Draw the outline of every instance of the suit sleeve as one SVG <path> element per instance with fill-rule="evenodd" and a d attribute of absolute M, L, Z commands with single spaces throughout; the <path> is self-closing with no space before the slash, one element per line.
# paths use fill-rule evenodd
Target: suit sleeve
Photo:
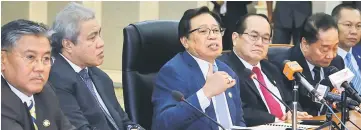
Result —
<path fill-rule="evenodd" d="M 73 87 L 73 86 L 62 84 L 59 82 L 52 82 L 53 86 L 54 84 L 56 94 L 58 98 L 61 110 L 63 111 L 66 117 L 68 117 L 68 118 L 72 125 L 73 125 L 79 130 L 92 130 L 94 129 L 90 124 L 81 111 L 78 103 L 76 97 L 74 97 L 72 90 L 67 89 Z"/>
<path fill-rule="evenodd" d="M 186 88 L 191 87 L 198 87 L 193 85 L 191 85 L 184 81 L 184 78 L 180 77 L 180 75 L 176 73 L 175 69 L 168 66 L 163 67 L 156 78 L 155 82 L 155 86 L 152 97 L 152 101 L 154 108 L 152 129 L 182 129 L 182 127 L 187 126 L 192 122 L 197 119 L 197 117 L 201 116 L 200 113 L 195 110 L 188 105 L 184 102 L 178 102 L 172 98 L 171 90 L 176 90 L 181 92 L 185 95 L 190 95 L 185 99 L 191 104 L 195 106 L 199 109 L 201 109 L 196 93 L 188 94 Z"/>

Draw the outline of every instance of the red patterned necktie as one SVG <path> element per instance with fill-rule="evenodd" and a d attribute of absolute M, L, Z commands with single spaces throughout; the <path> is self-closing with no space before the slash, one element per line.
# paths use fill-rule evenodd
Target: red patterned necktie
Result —
<path fill-rule="evenodd" d="M 264 85 L 266 85 L 263 87 L 262 85 L 258 85 L 260 86 L 260 89 L 266 101 L 268 107 L 272 115 L 276 116 L 277 118 L 282 119 L 283 115 L 283 113 L 280 105 L 273 96 L 265 87 L 267 87 L 267 86 L 264 79 L 262 74 L 259 68 L 257 67 L 253 67 L 252 71 L 257 75 L 257 79 Z"/>

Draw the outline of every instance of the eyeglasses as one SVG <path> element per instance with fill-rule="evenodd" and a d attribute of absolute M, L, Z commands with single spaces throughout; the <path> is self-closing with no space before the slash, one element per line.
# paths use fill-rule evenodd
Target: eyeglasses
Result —
<path fill-rule="evenodd" d="M 50 56 L 45 56 L 40 59 L 35 56 L 36 55 L 30 54 L 23 55 L 19 53 L 10 52 L 17 55 L 22 58 L 24 62 L 28 65 L 34 66 L 36 62 L 37 64 L 40 60 L 41 62 L 44 66 L 49 66 L 53 65 L 54 61 L 54 58 Z M 5 51 L 7 52 L 9 51 L 3 50 L 1 51 Z"/>
<path fill-rule="evenodd" d="M 200 34 L 205 36 L 209 36 L 211 31 L 214 32 L 212 33 L 218 36 L 223 36 L 224 34 L 225 28 L 220 28 L 220 27 L 218 28 L 211 29 L 207 28 L 197 28 L 192 30 L 188 32 L 189 34 L 194 32 L 196 31 Z"/>
<path fill-rule="evenodd" d="M 361 24 L 356 24 L 354 25 L 350 23 L 338 23 L 340 24 L 350 30 L 351 30 L 353 26 L 357 29 L 355 30 L 361 30 Z"/>
<path fill-rule="evenodd" d="M 270 37 L 262 36 L 264 37 L 261 36 L 257 33 L 244 33 L 242 34 L 247 34 L 250 40 L 251 39 L 253 41 L 258 41 L 261 37 L 262 39 L 262 43 L 265 44 L 269 44 L 270 42 Z"/>

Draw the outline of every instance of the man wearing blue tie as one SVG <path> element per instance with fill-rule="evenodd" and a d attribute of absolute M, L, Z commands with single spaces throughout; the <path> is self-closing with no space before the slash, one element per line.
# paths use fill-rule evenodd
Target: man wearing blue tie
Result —
<path fill-rule="evenodd" d="M 206 7 L 200 7 L 202 8 L 190 9 L 185 12 L 179 23 L 178 30 L 180 40 L 186 51 L 179 53 L 164 65 L 160 70 L 155 80 L 155 87 L 153 92 L 152 101 L 154 108 L 152 129 L 159 130 L 217 130 L 221 128 L 190 106 L 183 102 L 178 102 L 172 98 L 172 91 L 177 90 L 184 94 L 184 98 L 193 105 L 211 117 L 227 129 L 233 126 L 245 126 L 243 115 L 243 111 L 241 107 L 240 91 L 237 76 L 226 64 L 216 59 L 222 53 L 222 36 L 224 31 L 221 27 L 221 21 L 219 17 L 212 12 Z"/>
<path fill-rule="evenodd" d="M 361 12 L 354 5 L 348 4 L 340 4 L 333 9 L 332 14 L 332 15 L 338 24 L 339 34 L 338 55 L 340 55 L 344 60 L 345 66 L 349 68 L 355 75 L 355 76 L 351 81 L 351 83 L 355 90 L 358 91 L 359 95 L 361 94 L 361 59 L 360 54 L 361 56 L 361 46 L 356 44 L 360 42 L 361 34 Z"/>

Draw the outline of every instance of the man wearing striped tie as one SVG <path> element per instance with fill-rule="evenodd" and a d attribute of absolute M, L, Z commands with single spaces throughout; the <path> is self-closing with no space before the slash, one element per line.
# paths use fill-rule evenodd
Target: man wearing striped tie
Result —
<path fill-rule="evenodd" d="M 49 83 L 47 84 L 49 73 L 52 63 L 50 42 L 47 29 L 43 24 L 39 24 L 28 20 L 16 20 L 2 26 L 1 31 L 1 75 L 2 73 L 1 82 L 1 125 L 1 129 L 6 130 L 70 130 L 75 129 L 61 111 L 55 94 Z"/>
<path fill-rule="evenodd" d="M 359 43 L 361 36 L 361 12 L 354 5 L 348 4 L 340 4 L 334 8 L 332 12 L 332 16 L 333 16 L 335 21 L 338 23 L 339 33 L 338 55 L 340 55 L 343 59 L 346 67 L 350 69 L 355 75 L 355 76 L 351 81 L 352 86 L 361 96 L 361 73 L 360 69 L 361 65 L 357 63 L 361 63 L 360 50 L 361 49 L 357 43 Z"/>

